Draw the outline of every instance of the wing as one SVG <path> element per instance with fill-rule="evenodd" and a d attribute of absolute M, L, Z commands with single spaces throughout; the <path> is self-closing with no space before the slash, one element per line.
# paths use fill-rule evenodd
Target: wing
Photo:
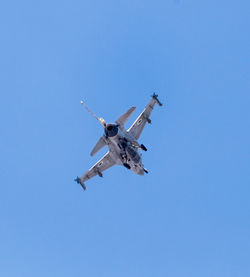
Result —
<path fill-rule="evenodd" d="M 102 172 L 106 170 L 116 164 L 114 160 L 111 157 L 110 152 L 107 152 L 95 165 L 84 174 L 81 178 L 77 177 L 76 181 L 81 184 L 84 190 L 86 189 L 86 185 L 85 187 L 84 182 L 92 178 L 97 175 L 100 175 L 98 176 L 102 177 Z"/>
<path fill-rule="evenodd" d="M 153 95 L 151 101 L 149 102 L 143 111 L 135 121 L 132 126 L 128 129 L 128 131 L 136 140 L 139 139 L 140 136 L 144 128 L 146 123 L 151 123 L 150 116 L 153 109 L 156 103 L 160 106 L 162 106 L 161 102 L 158 99 L 158 95 L 154 94 Z"/>

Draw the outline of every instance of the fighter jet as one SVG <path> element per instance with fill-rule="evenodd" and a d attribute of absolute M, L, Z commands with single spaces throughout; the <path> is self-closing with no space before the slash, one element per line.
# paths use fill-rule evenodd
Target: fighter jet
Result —
<path fill-rule="evenodd" d="M 143 166 L 141 156 L 143 155 L 138 151 L 147 151 L 147 148 L 143 144 L 139 144 L 138 140 L 146 124 L 151 122 L 150 116 L 155 104 L 162 105 L 158 98 L 158 94 L 153 93 L 152 98 L 145 108 L 128 130 L 125 129 L 124 125 L 137 107 L 132 107 L 125 113 L 116 120 L 114 124 L 107 124 L 103 118 L 99 118 L 93 112 L 92 113 L 82 100 L 81 104 L 100 122 L 104 129 L 104 135 L 100 138 L 90 154 L 92 157 L 101 149 L 105 146 L 108 146 L 109 150 L 98 162 L 80 177 L 78 177 L 74 180 L 81 185 L 84 190 L 87 190 L 84 182 L 97 175 L 103 177 L 102 172 L 115 165 L 121 165 L 139 175 L 143 175 L 149 171 Z"/>

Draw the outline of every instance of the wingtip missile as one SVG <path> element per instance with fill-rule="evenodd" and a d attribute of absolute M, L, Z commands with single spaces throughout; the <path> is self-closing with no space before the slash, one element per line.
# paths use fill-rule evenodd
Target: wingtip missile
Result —
<path fill-rule="evenodd" d="M 152 96 L 152 98 L 156 100 L 157 104 L 160 106 L 164 105 L 159 101 L 158 96 L 155 92 Z"/>
<path fill-rule="evenodd" d="M 74 181 L 81 185 L 84 190 L 86 190 L 86 186 L 85 185 L 81 180 L 81 177 L 80 179 L 77 175 L 77 177 Z"/>

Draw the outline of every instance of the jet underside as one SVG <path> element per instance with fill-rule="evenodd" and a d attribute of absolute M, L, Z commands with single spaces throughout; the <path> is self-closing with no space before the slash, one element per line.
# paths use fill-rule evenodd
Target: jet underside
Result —
<path fill-rule="evenodd" d="M 131 139 L 126 130 L 122 130 L 118 127 L 119 128 L 118 133 L 117 135 L 111 138 L 107 138 L 110 155 L 117 165 L 123 165 L 127 168 L 130 169 L 137 174 L 142 175 L 144 174 L 144 168 L 142 164 L 142 161 L 141 156 L 138 152 L 139 147 L 137 146 L 139 145 L 137 141 Z"/>
<path fill-rule="evenodd" d="M 152 98 L 145 108 L 128 130 L 125 129 L 124 125 L 135 109 L 135 107 L 130 108 L 130 109 L 116 120 L 114 124 L 107 124 L 103 118 L 100 118 L 90 111 L 82 100 L 81 103 L 102 125 L 104 129 L 104 135 L 99 140 L 91 152 L 91 156 L 95 155 L 99 150 L 105 146 L 108 146 L 109 150 L 96 164 L 83 174 L 81 178 L 77 177 L 75 181 L 80 184 L 85 191 L 86 187 L 84 182 L 92 178 L 97 175 L 101 177 L 104 175 L 101 173 L 114 165 L 123 165 L 123 166 L 139 175 L 143 175 L 149 172 L 144 167 L 142 163 L 142 154 L 138 151 L 147 151 L 147 148 L 143 144 L 139 144 L 138 140 L 146 124 L 151 122 L 150 116 L 155 104 L 162 105 L 158 99 L 158 95 L 154 94 L 153 93 Z"/>

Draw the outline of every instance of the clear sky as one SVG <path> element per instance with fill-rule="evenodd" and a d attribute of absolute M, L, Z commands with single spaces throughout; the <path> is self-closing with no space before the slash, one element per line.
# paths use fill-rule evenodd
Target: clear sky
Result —
<path fill-rule="evenodd" d="M 0 2 L 0 119 L 1 123 L 0 144 L 0 276 L 7 277 L 59 277 L 73 276 L 102 277 L 221 277 L 250 276 L 250 77 L 249 61 L 250 53 L 249 19 L 250 1 L 212 0 L 207 1 L 181 0 L 149 1 L 145 0 L 121 1 L 117 0 L 51 1 L 4 1 Z M 105 153 L 105 149 L 92 158 L 89 153 L 103 132 L 100 124 L 81 107 L 80 100 L 84 99 L 90 108 L 108 122 L 113 122 L 132 105 L 138 107 L 127 126 L 132 123 L 150 99 L 151 92 L 157 92 L 164 106 L 155 108 L 152 115 L 152 125 L 146 127 L 139 141 L 149 149 L 143 156 L 143 161 L 150 174 L 142 177 L 118 166 L 104 172 L 104 179 L 98 177 L 88 181 L 86 193 L 73 181 L 76 176 L 80 176 Z"/>

